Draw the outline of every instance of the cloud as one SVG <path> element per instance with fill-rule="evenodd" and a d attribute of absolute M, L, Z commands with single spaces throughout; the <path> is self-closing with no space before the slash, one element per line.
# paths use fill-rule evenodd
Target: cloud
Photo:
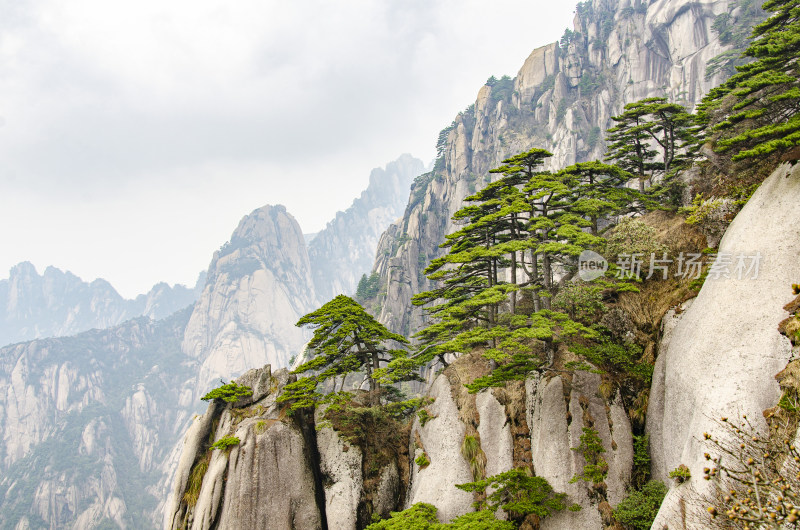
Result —
<path fill-rule="evenodd" d="M 143 262 L 161 233 L 206 224 L 207 208 L 214 208 L 226 224 L 264 203 L 285 203 L 308 231 L 317 230 L 366 186 L 369 171 L 407 151 L 425 159 L 433 157 L 436 133 L 473 100 L 479 87 L 490 75 L 513 74 L 534 47 L 556 40 L 571 18 L 571 7 L 542 2 L 450 0 L 432 1 L 300 0 L 293 2 L 243 0 L 235 3 L 203 0 L 144 1 L 124 3 L 94 0 L 10 2 L 0 1 L 0 164 L 0 221 L 6 221 L 22 202 L 39 212 L 36 223 L 15 228 L 23 237 L 0 236 L 0 270 L 26 258 L 26 246 L 41 246 L 41 264 L 96 271 L 87 264 L 98 255 L 88 229 L 92 222 L 116 225 L 118 233 L 132 228 L 117 217 L 137 215 L 147 197 L 159 198 L 135 229 L 148 235 L 131 260 Z M 207 232 L 205 260 L 166 259 L 163 278 L 181 276 L 188 282 L 233 229 L 236 222 Z M 138 276 L 106 259 L 106 279 L 120 278 L 121 290 L 141 290 L 159 278 Z M 48 215 L 49 209 L 69 217 L 62 204 L 98 216 L 81 222 L 86 238 Z M 54 239 L 70 240 L 77 264 L 58 262 L 65 255 L 45 252 Z M 172 222 L 169 207 L 184 200 L 190 189 L 196 208 L 186 205 L 187 224 Z M 324 190 L 326 195 L 307 194 L 306 189 Z M 178 236 L 169 245 L 180 247 Z"/>

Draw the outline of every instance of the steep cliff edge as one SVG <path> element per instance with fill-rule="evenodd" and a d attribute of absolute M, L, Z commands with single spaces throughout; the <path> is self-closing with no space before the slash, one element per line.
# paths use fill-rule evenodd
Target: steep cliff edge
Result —
<path fill-rule="evenodd" d="M 716 16 L 729 9 L 726 0 L 660 0 L 646 4 L 628 1 L 594 0 L 580 4 L 574 23 L 575 34 L 560 42 L 533 50 L 514 79 L 496 80 L 481 88 L 475 103 L 457 116 L 447 130 L 434 171 L 415 180 L 404 217 L 381 236 L 374 269 L 380 274 L 382 312 L 379 320 L 394 331 L 409 334 L 419 329 L 425 320 L 421 309 L 410 304 L 411 296 L 430 287 L 422 271 L 430 260 L 440 254 L 439 245 L 453 229 L 451 215 L 462 206 L 463 197 L 483 186 L 490 170 L 505 158 L 533 147 L 546 148 L 555 154 L 548 162 L 548 168 L 561 168 L 574 162 L 601 159 L 605 150 L 601 134 L 612 124 L 610 117 L 620 112 L 624 104 L 644 97 L 663 96 L 692 108 L 709 89 L 721 82 L 720 74 L 705 79 L 705 62 L 725 50 L 711 28 Z"/>
<path fill-rule="evenodd" d="M 350 295 L 354 293 L 360 277 L 371 270 L 379 238 L 388 226 L 402 216 L 407 202 L 410 186 L 414 178 L 424 172 L 424 163 L 405 153 L 395 161 L 388 163 L 385 168 L 372 169 L 368 186 L 347 210 L 339 212 L 309 243 L 308 250 L 317 297 L 323 302 L 331 299 L 340 294 Z"/>
<path fill-rule="evenodd" d="M 761 256 L 756 279 L 751 275 L 709 278 L 672 333 L 668 343 L 657 359 L 647 416 L 647 427 L 650 434 L 653 476 L 669 482 L 667 473 L 682 464 L 689 468 L 693 477 L 687 486 L 673 487 L 664 503 L 653 526 L 703 527 L 702 506 L 685 500 L 692 498 L 694 489 L 703 492 L 702 469 L 706 465 L 703 456 L 702 432 L 715 433 L 712 418 L 745 414 L 755 422 L 763 422 L 762 411 L 775 405 L 781 395 L 774 376 L 786 366 L 791 354 L 791 343 L 777 331 L 778 323 L 788 316 L 781 307 L 792 298 L 790 288 L 800 277 L 800 240 L 797 236 L 797 223 L 800 218 L 800 165 L 784 164 L 776 169 L 762 184 L 730 225 L 720 243 L 719 254 Z"/>
<path fill-rule="evenodd" d="M 270 366 L 247 372 L 236 381 L 253 389 L 253 396 L 238 403 L 212 402 L 206 414 L 195 418 L 186 438 L 172 493 L 165 512 L 164 529 L 183 529 L 296 528 L 311 529 L 327 528 L 322 503 L 321 482 L 313 421 L 300 414 L 287 418 L 285 408 L 276 403 L 276 399 L 285 384 L 294 378 L 284 369 L 272 374 Z M 236 439 L 231 445 L 212 449 L 212 445 L 226 439 Z"/>
<path fill-rule="evenodd" d="M 253 397 L 238 403 L 212 403 L 204 415 L 196 417 L 185 438 L 164 521 L 164 530 L 260 527 L 362 529 L 377 517 L 386 519 L 390 513 L 421 502 L 435 505 L 439 521 L 446 522 L 473 510 L 474 495 L 454 486 L 519 467 L 531 466 L 536 475 L 545 478 L 558 491 L 568 493 L 568 503 L 580 505 L 579 511 L 563 511 L 542 520 L 542 529 L 600 528 L 611 506 L 621 500 L 630 481 L 633 458 L 630 424 L 618 396 L 609 401 L 599 395 L 600 376 L 587 372 L 575 372 L 566 381 L 560 377 L 509 383 L 506 387 L 469 394 L 463 385 L 488 372 L 487 362 L 478 353 L 463 355 L 435 378 L 423 413 L 399 423 L 368 407 L 326 417 L 325 410 L 291 416 L 275 401 L 286 383 L 294 379 L 284 369 L 272 374 L 269 366 L 248 372 L 235 382 L 253 387 Z M 585 425 L 593 425 L 606 452 L 608 474 L 599 493 L 596 485 L 570 480 L 582 472 L 585 461 L 576 448 Z M 229 450 L 211 448 L 212 444 L 232 435 L 237 439 Z M 291 513 L 306 525 L 292 524 L 285 514 Z"/>

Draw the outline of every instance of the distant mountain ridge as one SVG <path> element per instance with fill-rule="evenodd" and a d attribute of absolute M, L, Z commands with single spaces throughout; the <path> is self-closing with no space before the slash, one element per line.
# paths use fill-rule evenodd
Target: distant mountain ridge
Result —
<path fill-rule="evenodd" d="M 102 279 L 86 282 L 72 273 L 49 265 L 41 276 L 30 262 L 21 262 L 10 270 L 8 279 L 0 280 L 0 346 L 46 337 L 69 336 L 91 329 L 105 329 L 141 315 L 158 320 L 194 303 L 205 281 L 205 274 L 201 274 L 195 287 L 191 288 L 178 284 L 171 286 L 162 282 L 155 285 L 148 293 L 139 295 L 133 300 L 123 298 L 110 283 Z"/>
<path fill-rule="evenodd" d="M 150 528 L 149 516 L 163 492 L 164 468 L 169 466 L 170 454 L 186 421 L 197 408 L 198 402 L 182 398 L 198 367 L 180 352 L 180 343 L 189 314 L 188 308 L 158 322 L 142 316 L 108 329 L 87 331 L 72 337 L 41 339 L 0 348 L 0 528 L 93 528 L 97 527 Z"/>

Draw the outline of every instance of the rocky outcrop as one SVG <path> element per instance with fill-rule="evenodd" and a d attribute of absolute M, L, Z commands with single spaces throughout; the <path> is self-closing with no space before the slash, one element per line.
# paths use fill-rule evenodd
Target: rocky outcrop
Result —
<path fill-rule="evenodd" d="M 67 338 L 37 340 L 0 349 L 0 521 L 1 527 L 62 528 L 92 528 L 110 524 L 123 528 L 151 528 L 151 512 L 164 495 L 157 483 L 167 475 L 171 447 L 178 441 L 193 403 L 180 401 L 195 365 L 180 353 L 180 342 L 189 313 L 185 310 L 157 323 L 143 317 L 106 330 L 94 330 Z"/>
<path fill-rule="evenodd" d="M 606 403 L 599 391 L 600 375 L 579 371 L 571 375 L 571 381 L 566 381 L 560 376 L 549 378 L 535 377 L 528 380 L 526 386 L 533 469 L 536 475 L 545 478 L 556 491 L 567 493 L 570 502 L 580 505 L 580 511 L 564 511 L 554 514 L 543 521 L 542 529 L 603 528 L 600 503 L 616 505 L 623 499 L 630 481 L 633 462 L 632 432 L 629 420 L 618 396 L 610 403 Z M 608 473 L 604 482 L 605 491 L 598 491 L 582 480 L 572 481 L 573 477 L 582 475 L 585 462 L 583 455 L 572 449 L 579 447 L 584 426 L 595 430 L 605 450 L 602 456 L 608 464 Z"/>
<path fill-rule="evenodd" d="M 328 477 L 328 484 L 324 487 L 326 516 L 329 527 L 345 530 L 353 530 L 357 528 L 359 505 L 362 501 L 363 482 L 362 465 L 363 454 L 359 447 L 348 444 L 342 440 L 338 433 L 332 427 L 326 426 L 319 430 L 317 436 L 320 458 L 320 468 L 324 476 Z M 318 411 L 318 416 L 321 417 L 322 413 Z"/>
<path fill-rule="evenodd" d="M 460 449 L 465 435 L 466 427 L 460 419 L 457 406 L 451 395 L 450 384 L 446 375 L 439 375 L 430 390 L 429 395 L 434 401 L 428 408 L 432 419 L 421 425 L 419 418 L 415 419 L 410 438 L 410 453 L 415 460 L 423 454 L 430 463 L 422 467 L 415 461 L 411 471 L 411 484 L 408 496 L 407 507 L 419 502 L 431 503 L 439 509 L 437 515 L 440 521 L 447 522 L 459 515 L 472 511 L 472 494 L 455 488 L 455 484 L 463 484 L 473 480 L 469 465 L 462 455 Z"/>
<path fill-rule="evenodd" d="M 385 229 L 393 222 L 402 216 L 408 199 L 410 185 L 414 178 L 424 172 L 424 163 L 405 153 L 395 161 L 386 165 L 385 169 L 377 168 L 372 170 L 368 186 L 347 210 L 337 212 L 336 217 L 310 241 L 308 250 L 316 292 L 320 301 L 327 301 L 340 294 L 351 295 L 355 293 L 358 282 L 362 275 L 371 271 L 379 238 Z"/>
<path fill-rule="evenodd" d="M 326 527 L 324 507 L 321 503 L 322 497 L 313 420 L 301 414 L 289 418 L 276 399 L 283 387 L 292 378 L 285 369 L 272 374 L 269 365 L 236 382 L 269 381 L 269 390 L 241 407 L 237 404 L 212 403 L 205 415 L 197 418 L 187 435 L 164 521 L 164 529 L 190 528 L 194 530 L 253 528 L 307 528 L 312 530 Z M 238 441 L 228 449 L 211 448 L 212 443 L 233 435 Z"/>
<path fill-rule="evenodd" d="M 183 342 L 183 352 L 202 363 L 197 379 L 198 394 L 206 392 L 217 379 L 240 375 L 251 367 L 265 365 L 288 366 L 290 358 L 302 351 L 307 336 L 294 325 L 301 316 L 317 307 L 310 266 L 302 233 L 296 221 L 283 206 L 263 206 L 242 219 L 230 240 L 214 256 L 208 270 L 208 279 L 187 326 Z"/>
<path fill-rule="evenodd" d="M 169 286 L 166 282 L 157 284 L 146 294 L 140 295 L 134 300 L 124 299 L 106 280 L 98 279 L 88 283 L 69 272 L 64 272 L 54 267 L 47 267 L 42 275 L 38 274 L 34 266 L 27 261 L 12 267 L 8 279 L 0 280 L 0 345 L 48 337 L 73 335 L 94 328 L 102 329 L 115 326 L 127 320 L 141 316 L 161 319 L 194 303 L 198 293 L 182 285 Z"/>
<path fill-rule="evenodd" d="M 672 487 L 653 527 L 689 525 L 699 527 L 703 525 L 692 519 L 702 507 L 689 501 L 696 490 L 703 491 L 702 470 L 704 466 L 702 432 L 714 433 L 713 417 L 747 415 L 752 423 L 762 422 L 762 411 L 775 405 L 780 396 L 779 388 L 774 376 L 786 366 L 791 354 L 791 344 L 776 328 L 787 315 L 782 306 L 792 298 L 790 287 L 800 276 L 800 241 L 797 236 L 797 221 L 800 217 L 800 166 L 785 164 L 775 170 L 762 184 L 733 221 L 720 242 L 719 255 L 728 255 L 732 261 L 729 270 L 718 275 L 709 275 L 695 301 L 682 316 L 657 360 L 647 415 L 647 424 L 650 435 L 653 476 L 668 481 L 667 473 L 682 464 L 689 468 L 692 476 L 688 486 Z M 736 269 L 740 254 L 744 256 L 746 268 L 740 276 Z M 760 253 L 759 270 L 748 270 Z M 682 505 L 689 513 L 684 516 Z"/>
<path fill-rule="evenodd" d="M 705 62 L 724 50 L 711 28 L 716 16 L 729 8 L 725 0 L 659 0 L 645 4 L 628 0 L 594 0 L 580 4 L 574 23 L 575 35 L 561 44 L 554 43 L 533 51 L 513 80 L 495 82 L 480 89 L 475 104 L 459 114 L 445 132 L 447 139 L 433 172 L 415 180 L 404 218 L 390 227 L 381 238 L 373 270 L 379 273 L 383 293 L 380 320 L 395 332 L 412 333 L 424 325 L 423 311 L 409 302 L 412 295 L 430 287 L 422 271 L 430 260 L 439 255 L 444 236 L 454 230 L 451 215 L 462 206 L 464 196 L 485 184 L 490 170 L 508 156 L 537 146 L 554 152 L 546 167 L 560 168 L 578 161 L 602 159 L 604 153 L 603 132 L 612 125 L 610 117 L 619 113 L 626 103 L 649 96 L 663 96 L 692 108 L 710 88 L 721 82 L 719 77 L 705 78 Z"/>
<path fill-rule="evenodd" d="M 270 390 L 266 393 L 255 391 L 249 401 L 233 404 L 213 403 L 204 415 L 196 417 L 186 436 L 166 510 L 164 529 L 188 529 L 261 527 L 278 528 L 319 528 L 323 519 L 328 528 L 358 530 L 368 526 L 374 514 L 386 519 L 391 512 L 421 501 L 436 505 L 440 520 L 447 521 L 472 510 L 473 495 L 454 487 L 473 480 L 471 468 L 461 451 L 467 431 L 479 438 L 486 473 L 500 473 L 514 467 L 513 441 L 505 406 L 488 390 L 467 398 L 459 406 L 452 393 L 461 389 L 457 382 L 459 364 L 437 377 L 429 395 L 433 401 L 425 408 L 432 418 L 423 425 L 417 416 L 410 429 L 385 418 L 375 424 L 353 425 L 352 421 L 372 421 L 369 414 L 342 422 L 340 417 L 326 417 L 324 407 L 313 414 L 289 414 L 275 400 L 290 377 L 285 369 L 272 374 L 269 366 L 249 372 L 237 380 L 237 384 L 254 383 Z M 305 527 L 276 515 L 287 506 L 306 510 L 293 516 L 305 518 Z M 227 453 L 209 447 L 224 436 L 236 436 L 240 441 Z M 408 461 L 424 453 L 431 463 L 427 466 Z M 192 479 L 199 467 L 205 470 L 200 485 Z M 410 449 L 397 451 L 391 446 L 398 441 Z M 362 432 L 371 426 L 381 431 L 372 435 Z M 465 414 L 475 420 L 465 422 Z M 521 401 L 516 408 L 525 411 Z"/>

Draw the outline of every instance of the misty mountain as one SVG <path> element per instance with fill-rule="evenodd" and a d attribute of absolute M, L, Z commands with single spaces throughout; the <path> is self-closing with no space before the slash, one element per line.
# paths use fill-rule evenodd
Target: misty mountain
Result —
<path fill-rule="evenodd" d="M 370 175 L 369 185 L 347 210 L 338 212 L 333 220 L 309 242 L 308 249 L 316 293 L 322 303 L 340 294 L 353 294 L 362 275 L 370 272 L 380 236 L 389 225 L 403 215 L 408 198 L 410 186 L 416 176 L 424 173 L 424 163 L 410 155 L 405 154 L 384 168 L 373 169 Z"/>
<path fill-rule="evenodd" d="M 0 528 L 154 528 L 182 447 L 178 438 L 202 403 L 199 398 L 222 378 L 228 380 L 257 365 L 284 366 L 301 351 L 307 335 L 294 325 L 301 316 L 324 302 L 316 287 L 326 294 L 351 286 L 374 258 L 378 235 L 402 212 L 408 196 L 408 184 L 422 163 L 406 155 L 371 174 L 369 188 L 315 236 L 304 235 L 294 217 L 282 206 L 264 206 L 243 217 L 229 239 L 213 256 L 208 271 L 200 276 L 196 290 L 159 284 L 134 300 L 125 300 L 103 279 L 90 284 L 50 266 L 41 277 L 30 263 L 19 264 L 0 285 L 3 332 L 16 337 L 69 333 L 81 328 L 98 328 L 69 337 L 30 340 L 0 348 Z M 308 255 L 313 252 L 319 268 L 315 269 Z M 308 248 L 318 238 L 328 243 Z"/>
<path fill-rule="evenodd" d="M 190 312 L 186 309 L 157 322 L 143 316 L 106 330 L 91 330 L 72 337 L 41 339 L 0 348 L 0 528 L 93 528 L 97 527 L 150 528 L 148 517 L 163 495 L 160 488 L 173 446 L 198 403 L 187 398 L 186 387 L 198 367 L 181 353 L 180 344 Z"/>
<path fill-rule="evenodd" d="M 102 279 L 86 282 L 70 272 L 49 266 L 41 276 L 30 262 L 22 262 L 11 269 L 8 279 L 0 280 L 0 346 L 39 338 L 71 335 L 94 328 L 100 329 L 112 327 L 132 318 L 143 316 L 158 320 L 194 303 L 206 278 L 202 274 L 196 286 L 191 288 L 178 284 L 171 286 L 163 282 L 155 285 L 148 293 L 142 294 L 131 300 L 123 298 L 110 283 Z"/>

